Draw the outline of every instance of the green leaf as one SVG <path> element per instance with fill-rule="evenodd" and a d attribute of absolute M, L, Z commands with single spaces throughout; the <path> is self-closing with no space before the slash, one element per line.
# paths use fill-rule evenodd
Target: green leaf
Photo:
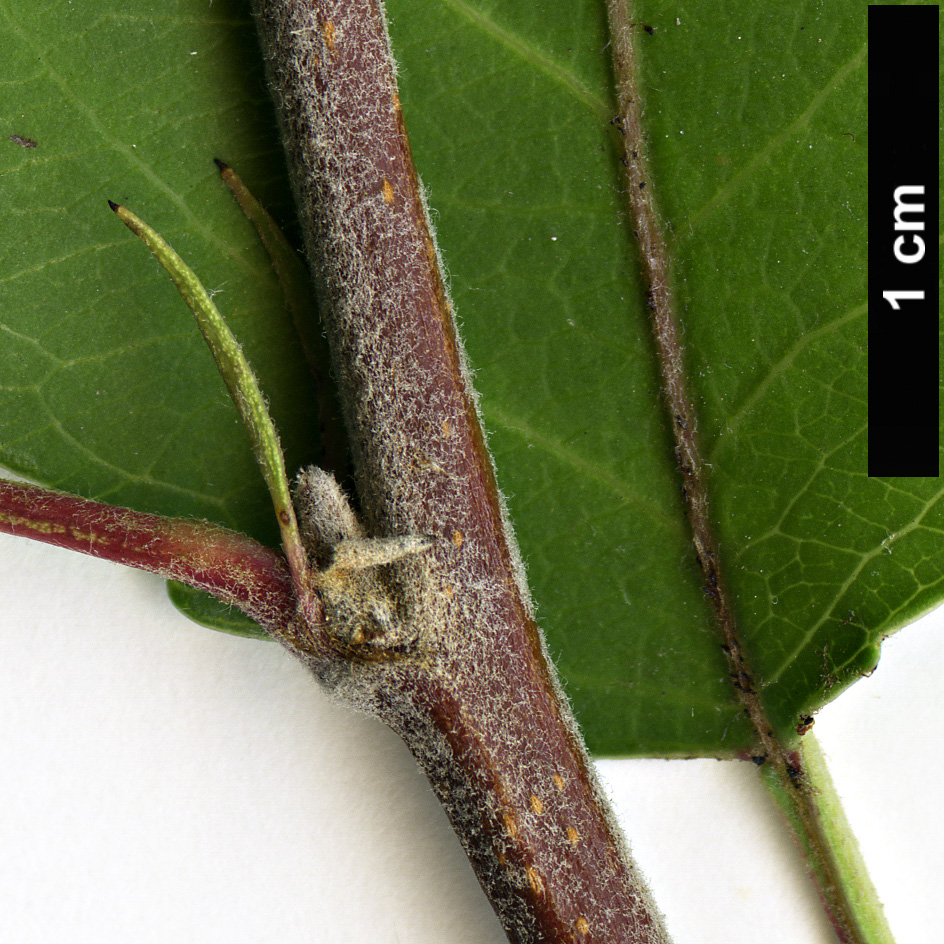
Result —
<path fill-rule="evenodd" d="M 207 518 L 276 545 L 278 529 L 246 436 L 204 343 L 169 280 L 108 213 L 107 198 L 128 203 L 152 222 L 195 266 L 225 314 L 260 379 L 293 470 L 318 459 L 314 389 L 266 253 L 221 180 L 212 158 L 224 156 L 251 176 L 257 196 L 285 223 L 294 218 L 281 149 L 252 24 L 242 3 L 165 4 L 157 14 L 114 1 L 79 10 L 63 3 L 14 3 L 1 8 L 6 83 L 0 99 L 4 128 L 38 144 L 28 151 L 3 137 L 0 160 L 6 210 L 2 236 L 0 432 L 7 467 L 67 491 L 161 513 Z M 215 617 L 251 632 L 253 624 L 207 597 L 197 603 L 200 622 Z M 185 589 L 177 601 L 194 597 Z"/>
<path fill-rule="evenodd" d="M 119 504 L 208 518 L 276 543 L 277 526 L 246 436 L 210 355 L 169 279 L 108 212 L 107 199 L 133 204 L 194 264 L 241 341 L 265 391 L 285 444 L 291 470 L 316 458 L 311 382 L 266 254 L 223 183 L 212 158 L 228 156 L 252 175 L 258 195 L 285 220 L 292 217 L 282 158 L 253 28 L 241 4 L 167 4 L 156 14 L 108 1 L 84 10 L 60 3 L 8 3 L 0 12 L 6 60 L 2 126 L 38 143 L 27 151 L 4 137 L 0 158 L 5 201 L 2 260 L 2 435 L 6 465 L 59 487 Z"/>
<path fill-rule="evenodd" d="M 734 701 L 690 544 L 623 198 L 603 4 L 389 0 L 407 126 L 434 213 L 503 488 L 515 521 L 541 618 L 592 750 L 603 753 L 730 756 L 750 738 Z M 866 25 L 861 3 L 784 10 L 733 0 L 725 4 L 637 5 L 637 19 L 655 30 L 639 33 L 655 193 L 671 235 L 689 362 L 726 574 L 774 722 L 784 731 L 875 665 L 880 639 L 941 599 L 944 564 L 936 549 L 941 514 L 936 480 L 868 480 L 865 465 Z M 6 465 L 62 488 L 153 511 L 204 516 L 275 543 L 264 485 L 212 363 L 171 286 L 112 221 L 105 198 L 130 203 L 171 241 L 210 287 L 259 376 L 293 469 L 316 458 L 314 396 L 261 247 L 218 179 L 210 158 L 224 157 L 283 222 L 289 215 L 282 160 L 245 6 L 180 0 L 152 17 L 110 1 L 87 8 L 16 0 L 0 10 L 8 79 L 0 103 L 4 128 L 39 142 L 33 150 L 2 140 L 0 163 L 9 213 L 0 238 L 0 441 Z"/>

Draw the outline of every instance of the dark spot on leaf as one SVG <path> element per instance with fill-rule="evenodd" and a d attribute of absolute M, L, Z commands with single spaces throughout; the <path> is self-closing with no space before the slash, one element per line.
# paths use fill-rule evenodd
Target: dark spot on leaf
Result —
<path fill-rule="evenodd" d="M 799 724 L 796 727 L 797 734 L 802 736 L 810 730 L 814 723 L 814 719 L 811 715 L 807 715 L 800 718 Z"/>

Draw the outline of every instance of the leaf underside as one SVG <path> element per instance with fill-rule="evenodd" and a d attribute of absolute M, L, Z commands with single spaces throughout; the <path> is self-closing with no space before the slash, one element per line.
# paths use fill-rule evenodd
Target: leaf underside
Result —
<path fill-rule="evenodd" d="M 544 627 L 592 751 L 609 754 L 728 756 L 748 746 L 749 732 L 738 714 L 690 545 L 621 187 L 603 2 L 387 2 L 410 140 L 430 199 L 502 486 L 508 498 Z M 774 721 L 784 731 L 876 664 L 880 639 L 940 601 L 944 584 L 938 480 L 866 477 L 866 51 L 862 4 L 801 4 L 786 10 L 733 2 L 678 4 L 669 15 L 656 3 L 636 3 L 637 19 L 655 29 L 639 35 L 653 181 L 675 257 L 675 281 L 727 582 Z M 0 7 L 7 80 L 0 94 L 0 165 L 7 211 L 0 242 L 0 462 L 59 488 L 150 511 L 208 518 L 276 544 L 266 490 L 215 367 L 168 280 L 108 212 L 106 197 L 129 204 L 168 239 L 208 285 L 260 377 L 292 469 L 317 460 L 315 394 L 264 252 L 220 181 L 210 158 L 225 158 L 283 223 L 292 217 L 284 164 L 245 4 L 178 0 L 151 16 L 112 0 L 75 10 L 63 3 L 7 0 Z M 6 133 L 37 141 L 26 150 Z"/>

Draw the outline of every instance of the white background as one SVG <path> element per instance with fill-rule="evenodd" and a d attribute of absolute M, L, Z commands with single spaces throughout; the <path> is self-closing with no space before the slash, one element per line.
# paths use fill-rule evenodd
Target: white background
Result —
<path fill-rule="evenodd" d="M 278 942 L 282 944 L 503 944 L 505 939 L 434 798 L 400 742 L 377 723 L 336 708 L 277 645 L 216 634 L 186 621 L 167 602 L 162 581 L 146 574 L 0 535 L 0 940 L 13 944 L 151 944 Z M 677 944 L 835 944 L 804 871 L 751 764 L 709 761 L 601 761 L 600 766 L 637 859 L 649 879 Z M 940 616 L 890 638 L 880 668 L 819 714 L 815 726 L 900 944 L 930 944 L 944 927 L 942 802 L 944 673 Z"/>

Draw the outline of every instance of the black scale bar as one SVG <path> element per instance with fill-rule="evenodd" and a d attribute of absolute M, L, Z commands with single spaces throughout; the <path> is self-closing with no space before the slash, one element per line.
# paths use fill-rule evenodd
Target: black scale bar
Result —
<path fill-rule="evenodd" d="M 939 100 L 939 6 L 935 5 L 869 5 L 868 12 L 869 72 L 869 166 L 868 475 L 873 476 L 938 476 L 940 371 L 939 325 L 939 161 L 940 123 Z"/>

